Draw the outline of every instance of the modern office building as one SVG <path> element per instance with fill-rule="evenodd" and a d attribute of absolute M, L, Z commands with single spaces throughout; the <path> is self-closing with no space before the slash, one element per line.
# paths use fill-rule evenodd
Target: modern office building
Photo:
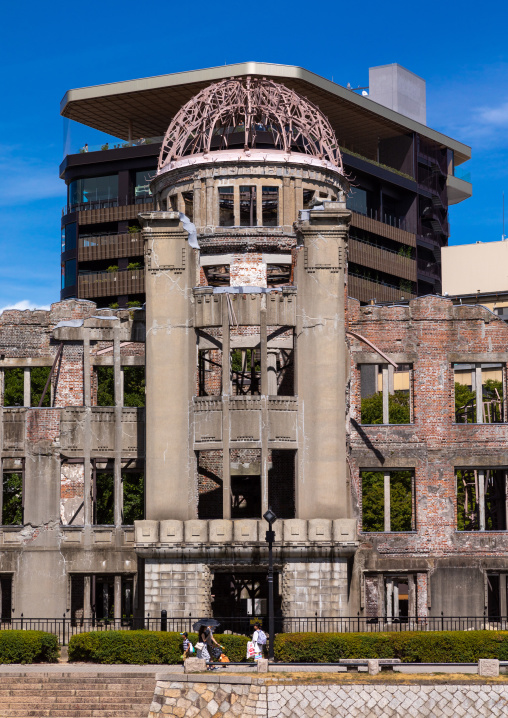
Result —
<path fill-rule="evenodd" d="M 321 111 L 285 84 L 251 75 L 207 82 L 174 116 L 161 139 L 156 171 L 149 185 L 151 204 L 131 200 L 125 204 L 77 210 L 66 227 L 92 217 L 105 222 L 138 222 L 142 253 L 124 256 L 141 260 L 142 289 L 124 296 L 146 296 L 146 308 L 114 310 L 77 297 L 60 301 L 48 311 L 5 311 L 0 317 L 0 446 L 2 465 L 0 568 L 2 619 L 69 616 L 76 631 L 114 618 L 128 628 L 133 617 L 169 616 L 186 622 L 209 613 L 230 618 L 266 615 L 268 553 L 263 516 L 269 507 L 276 514 L 274 550 L 275 590 L 279 627 L 317 630 L 389 627 L 393 621 L 424 621 L 443 616 L 506 617 L 508 592 L 506 384 L 508 325 L 482 306 L 456 306 L 445 297 L 425 296 L 389 306 L 367 305 L 348 297 L 349 232 L 356 213 L 347 207 L 350 182 L 332 125 Z M 149 145 L 97 152 L 99 158 L 138 152 L 140 173 Z M 95 116 L 121 118 L 100 93 Z M 67 158 L 73 161 L 92 167 L 91 152 Z M 139 180 L 127 168 L 123 188 Z"/>
<path fill-rule="evenodd" d="M 349 293 L 363 302 L 408 300 L 418 295 L 441 292 L 441 251 L 449 236 L 448 206 L 471 196 L 471 184 L 460 177 L 460 166 L 470 158 L 470 148 L 426 126 L 425 81 L 396 64 L 369 69 L 369 95 L 360 94 L 298 67 L 249 62 L 241 64 L 70 90 L 61 101 L 61 113 L 71 125 L 77 122 L 104 133 L 104 139 L 97 147 L 84 141 L 75 147 L 67 143 L 60 172 L 68 187 L 68 200 L 62 218 L 62 299 L 73 297 L 92 299 L 101 307 L 142 305 L 144 299 L 143 248 L 137 215 L 154 207 L 149 180 L 155 175 L 162 137 L 184 103 L 209 84 L 230 77 L 266 78 L 283 83 L 314 103 L 327 116 L 336 135 L 351 188 L 346 204 L 352 212 L 349 251 Z M 259 134 L 256 140 L 258 149 L 265 146 L 266 138 Z M 188 196 L 182 198 L 179 211 L 186 211 Z M 307 207 L 312 195 L 307 191 L 301 207 Z"/>

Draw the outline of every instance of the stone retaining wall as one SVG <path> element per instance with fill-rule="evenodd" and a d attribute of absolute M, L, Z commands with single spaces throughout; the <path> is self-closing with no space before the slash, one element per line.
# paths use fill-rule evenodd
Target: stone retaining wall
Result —
<path fill-rule="evenodd" d="M 446 684 L 422 685 L 394 685 L 380 684 L 268 685 L 265 679 L 242 676 L 215 675 L 185 676 L 178 674 L 159 674 L 148 718 L 162 718 L 168 716 L 191 718 L 312 718 L 319 716 L 327 718 L 451 718 L 467 716 L 467 718 L 504 716 L 508 715 L 508 686 L 489 684 L 452 685 Z"/>

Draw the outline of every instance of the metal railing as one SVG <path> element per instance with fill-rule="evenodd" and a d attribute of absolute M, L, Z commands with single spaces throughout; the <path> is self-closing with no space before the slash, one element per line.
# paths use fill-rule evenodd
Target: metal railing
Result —
<path fill-rule="evenodd" d="M 357 616 L 340 618 L 311 616 L 303 617 L 275 617 L 275 633 L 338 633 L 428 631 L 508 630 L 508 616 L 494 617 L 485 614 L 481 616 L 470 616 L 456 617 L 452 616 L 416 617 L 379 617 L 373 618 Z M 49 632 L 57 635 L 61 645 L 67 645 L 71 636 L 87 632 L 125 631 L 136 630 L 183 632 L 193 632 L 192 625 L 198 618 L 152 617 L 148 615 L 144 617 L 124 618 L 120 619 L 78 618 L 65 617 L 59 618 L 19 618 L 3 619 L 0 623 L 0 630 L 33 630 Z M 268 621 L 267 616 L 219 617 L 220 626 L 215 632 L 251 636 L 254 622 L 259 622 L 267 631 Z"/>
<path fill-rule="evenodd" d="M 142 195 L 138 196 L 130 196 L 99 199 L 89 199 L 85 202 L 69 203 L 62 208 L 62 216 L 66 215 L 72 212 L 88 211 L 92 210 L 113 208 L 118 207 L 142 204 L 153 204 L 153 197 L 149 195 Z"/>

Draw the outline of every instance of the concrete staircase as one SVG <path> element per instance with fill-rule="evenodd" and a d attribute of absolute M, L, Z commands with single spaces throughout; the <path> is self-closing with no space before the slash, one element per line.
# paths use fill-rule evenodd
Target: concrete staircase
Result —
<path fill-rule="evenodd" d="M 16 675 L 4 673 L 0 677 L 0 717 L 19 718 L 37 717 L 64 718 L 147 718 L 155 686 L 155 676 L 146 673 L 60 674 L 53 675 L 48 674 Z"/>

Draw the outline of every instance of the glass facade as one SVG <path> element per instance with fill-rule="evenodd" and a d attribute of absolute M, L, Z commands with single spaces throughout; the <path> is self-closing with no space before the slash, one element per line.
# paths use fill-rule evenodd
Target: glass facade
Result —
<path fill-rule="evenodd" d="M 77 245 L 77 225 L 75 222 L 68 224 L 62 229 L 62 252 L 73 250 L 75 250 Z"/>
<path fill-rule="evenodd" d="M 71 259 L 62 264 L 62 289 L 77 285 L 76 284 L 76 259 Z"/>
<path fill-rule="evenodd" d="M 349 195 L 347 196 L 346 203 L 347 208 L 357 213 L 364 215 L 368 215 L 368 206 L 367 191 L 362 189 L 358 187 L 353 187 Z"/>
<path fill-rule="evenodd" d="M 136 201 L 140 200 L 147 197 L 151 196 L 150 186 L 150 182 L 154 174 L 154 170 L 145 170 L 136 172 L 135 177 L 135 197 Z"/>
<path fill-rule="evenodd" d="M 81 204 L 117 199 L 118 195 L 118 174 L 100 177 L 80 179 L 72 181 L 69 185 L 69 203 L 71 206 Z"/>

